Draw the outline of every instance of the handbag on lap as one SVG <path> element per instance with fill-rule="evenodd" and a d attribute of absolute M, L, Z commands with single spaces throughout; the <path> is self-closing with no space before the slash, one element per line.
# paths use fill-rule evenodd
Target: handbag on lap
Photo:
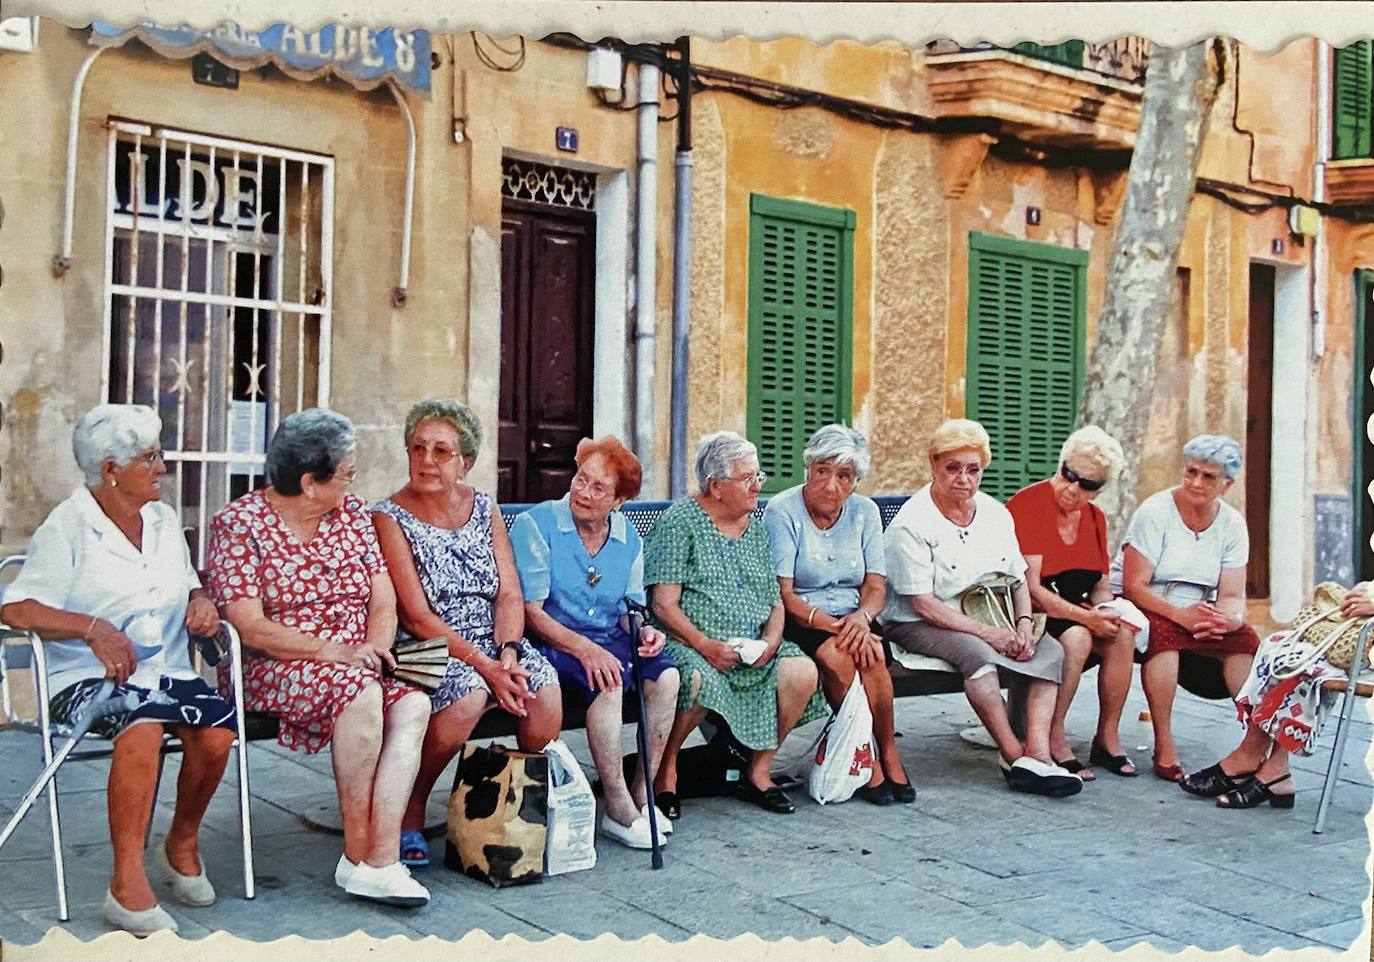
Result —
<path fill-rule="evenodd" d="M 1360 632 L 1372 619 L 1340 618 L 1340 605 L 1347 593 L 1346 589 L 1333 582 L 1322 582 L 1314 590 L 1312 603 L 1300 609 L 1278 650 L 1271 654 L 1270 660 L 1274 676 L 1280 678 L 1293 677 L 1323 657 L 1335 668 L 1350 669 Z M 1371 641 L 1364 654 L 1364 665 L 1369 666 L 1370 648 L 1374 648 L 1374 632 L 1371 632 Z"/>
<path fill-rule="evenodd" d="M 1011 574 L 991 574 L 985 576 L 966 589 L 960 596 L 960 610 L 981 623 L 1016 631 L 1016 619 L 1013 593 L 1022 581 Z M 1032 613 L 1032 634 L 1038 640 L 1045 632 L 1047 617 L 1043 612 Z"/>

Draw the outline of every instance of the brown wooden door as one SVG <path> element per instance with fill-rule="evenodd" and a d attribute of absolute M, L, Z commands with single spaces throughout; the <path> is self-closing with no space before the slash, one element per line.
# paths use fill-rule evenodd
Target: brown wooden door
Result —
<path fill-rule="evenodd" d="M 1248 597 L 1267 598 L 1270 593 L 1270 467 L 1272 462 L 1273 346 L 1275 267 L 1262 264 L 1251 264 L 1250 271 L 1247 367 L 1247 409 L 1244 470 L 1245 508 L 1250 544 L 1246 589 Z"/>
<path fill-rule="evenodd" d="M 498 478 L 498 500 L 505 503 L 536 502 L 564 495 L 574 472 L 573 456 L 578 441 L 590 434 L 592 409 L 595 241 L 594 215 L 590 212 L 505 200 L 503 207 L 502 262 L 502 333 Z"/>

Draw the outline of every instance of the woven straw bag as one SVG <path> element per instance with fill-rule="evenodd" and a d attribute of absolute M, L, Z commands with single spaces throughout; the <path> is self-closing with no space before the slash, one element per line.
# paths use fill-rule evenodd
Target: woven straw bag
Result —
<path fill-rule="evenodd" d="M 1011 574 L 994 574 L 985 576 L 965 590 L 960 596 L 960 607 L 963 613 L 982 623 L 1014 631 L 1017 630 L 1013 592 L 1022 582 Z M 1035 612 L 1032 616 L 1032 633 L 1034 638 L 1038 639 L 1045 633 L 1047 614 Z"/>
<path fill-rule="evenodd" d="M 1350 669 L 1360 631 L 1370 619 L 1342 619 L 1338 609 L 1348 590 L 1333 582 L 1323 582 L 1314 589 L 1312 603 L 1300 609 L 1285 639 L 1283 656 L 1274 660 L 1276 677 L 1291 677 L 1323 657 L 1335 668 Z M 1369 649 L 1365 653 L 1365 665 L 1369 664 Z"/>

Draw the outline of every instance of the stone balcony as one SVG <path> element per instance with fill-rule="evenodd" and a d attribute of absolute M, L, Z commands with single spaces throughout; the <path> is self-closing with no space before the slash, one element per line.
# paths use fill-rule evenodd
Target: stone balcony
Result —
<path fill-rule="evenodd" d="M 1032 144 L 1082 149 L 1131 149 L 1139 126 L 1148 41 L 1126 38 L 1107 44 L 1066 44 L 1038 50 L 1053 52 L 1047 55 L 993 47 L 962 48 L 952 42 L 938 41 L 927 46 L 925 61 L 926 82 L 935 115 L 942 118 L 991 118 L 1000 122 L 1004 131 Z"/>

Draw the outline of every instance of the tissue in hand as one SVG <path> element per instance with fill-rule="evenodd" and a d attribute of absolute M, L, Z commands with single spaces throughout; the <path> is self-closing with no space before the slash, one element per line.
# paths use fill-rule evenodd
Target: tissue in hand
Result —
<path fill-rule="evenodd" d="M 744 664 L 751 665 L 763 654 L 767 647 L 767 642 L 761 639 L 735 637 L 728 639 L 727 643 L 738 652 Z"/>

